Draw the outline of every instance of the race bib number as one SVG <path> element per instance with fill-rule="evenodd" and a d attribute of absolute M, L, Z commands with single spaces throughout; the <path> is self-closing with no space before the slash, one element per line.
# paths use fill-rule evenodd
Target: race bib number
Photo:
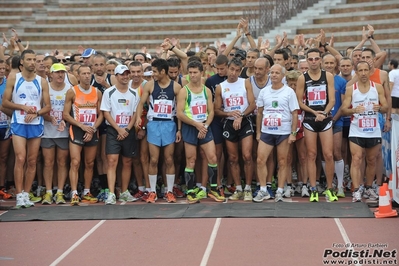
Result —
<path fill-rule="evenodd" d="M 227 107 L 231 108 L 232 107 L 238 107 L 244 105 L 244 98 L 241 96 L 236 96 L 234 97 L 230 97 L 226 99 L 226 103 Z"/>
<path fill-rule="evenodd" d="M 358 122 L 358 126 L 361 130 L 365 131 L 372 132 L 376 129 L 377 125 L 377 119 L 375 118 L 359 118 Z"/>
<path fill-rule="evenodd" d="M 196 101 L 191 103 L 191 111 L 193 118 L 193 120 L 198 121 L 202 121 L 206 120 L 207 108 L 206 102 L 204 101 Z"/>
<path fill-rule="evenodd" d="M 282 122 L 282 115 L 280 114 L 267 114 L 264 116 L 263 123 L 263 127 L 268 130 L 278 130 L 280 126 L 281 128 Z"/>
<path fill-rule="evenodd" d="M 62 120 L 63 112 L 64 111 L 56 110 L 51 110 L 50 112 L 50 116 L 54 117 L 57 121 L 58 122 L 60 122 Z"/>
<path fill-rule="evenodd" d="M 118 125 L 119 127 L 123 128 L 127 127 L 130 122 L 131 116 L 127 114 L 122 114 L 124 113 L 116 115 L 116 119 L 115 121 Z"/>
<path fill-rule="evenodd" d="M 154 116 L 158 118 L 172 119 L 172 111 L 173 107 L 172 102 L 171 100 L 155 100 L 154 103 Z"/>
<path fill-rule="evenodd" d="M 79 109 L 79 122 L 83 123 L 85 125 L 93 127 L 95 123 L 97 116 L 97 111 L 95 108 L 92 108 L 88 109 Z"/>
<path fill-rule="evenodd" d="M 322 86 L 312 87 L 308 87 L 307 90 L 307 96 L 309 104 L 309 106 L 325 105 L 326 103 L 327 98 L 326 85 L 320 85 Z"/>
<path fill-rule="evenodd" d="M 27 113 L 23 110 L 18 110 L 20 111 L 20 115 L 23 116 L 25 116 Z M 33 107 L 35 112 L 37 111 L 37 107 L 35 106 L 30 106 L 28 107 Z"/>

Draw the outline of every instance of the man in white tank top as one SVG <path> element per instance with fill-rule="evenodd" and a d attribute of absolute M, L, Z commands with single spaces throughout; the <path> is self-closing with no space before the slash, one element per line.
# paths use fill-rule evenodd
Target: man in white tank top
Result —
<path fill-rule="evenodd" d="M 252 148 L 253 142 L 253 133 L 254 133 L 252 120 L 249 116 L 255 109 L 256 105 L 252 87 L 249 80 L 245 80 L 239 77 L 242 67 L 242 61 L 238 58 L 233 58 L 228 65 L 228 76 L 227 80 L 221 83 L 216 87 L 215 96 L 215 115 L 221 117 L 225 118 L 223 129 L 223 135 L 226 141 L 229 164 L 234 181 L 236 185 L 236 192 L 228 199 L 235 200 L 239 200 L 252 201 L 252 195 L 251 186 L 253 174 Z M 238 142 L 241 142 L 242 148 L 242 156 L 243 156 L 246 185 L 243 192 L 240 177 L 240 167 L 238 161 L 239 152 L 238 151 Z"/>
<path fill-rule="evenodd" d="M 49 89 L 46 80 L 35 74 L 35 66 L 36 56 L 33 50 L 24 50 L 21 55 L 21 63 L 22 73 L 10 74 L 4 94 L 3 99 L 3 107 L 13 110 L 11 126 L 11 131 L 13 135 L 12 139 L 15 155 L 14 177 L 15 181 L 17 197 L 16 208 L 35 206 L 31 200 L 33 195 L 29 195 L 32 183 L 36 174 L 36 164 L 42 135 L 43 135 L 43 115 L 49 112 L 51 107 L 49 95 Z M 26 163 L 26 170 L 24 171 Z"/>
<path fill-rule="evenodd" d="M 341 107 L 343 114 L 352 116 L 349 135 L 350 147 L 352 158 L 352 162 L 350 172 L 354 189 L 352 202 L 361 202 L 361 195 L 359 187 L 362 180 L 360 168 L 364 159 L 367 158 L 366 179 L 375 177 L 376 171 L 376 164 L 377 156 L 381 149 L 381 131 L 378 118 L 378 112 L 385 113 L 388 111 L 389 107 L 385 97 L 382 85 L 370 81 L 370 65 L 365 61 L 360 61 L 355 67 L 358 78 L 358 82 L 346 88 L 346 92 L 344 101 Z"/>

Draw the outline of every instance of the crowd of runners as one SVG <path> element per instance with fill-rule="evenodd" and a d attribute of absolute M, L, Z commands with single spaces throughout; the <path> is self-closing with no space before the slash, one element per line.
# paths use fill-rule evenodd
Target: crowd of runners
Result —
<path fill-rule="evenodd" d="M 207 197 L 219 202 L 240 200 L 258 202 L 270 199 L 279 202 L 296 194 L 317 203 L 322 193 L 329 203 L 351 194 L 353 202 L 378 200 L 378 187 L 383 179 L 382 136 L 391 130 L 391 113 L 399 109 L 399 73 L 397 60 L 389 60 L 389 74 L 382 69 L 387 56 L 373 39 L 374 29 L 370 24 L 359 31 L 362 41 L 355 47 L 349 47 L 342 54 L 335 49 L 333 36 L 328 42 L 323 30 L 311 39 L 300 34 L 290 41 L 285 34 L 277 36 L 273 48 L 268 41 L 254 40 L 248 29 L 248 22 L 242 19 L 238 24 L 236 37 L 229 43 L 203 47 L 198 43 L 183 48 L 175 38 L 165 39 L 154 53 L 147 51 L 114 53 L 81 47 L 73 54 L 55 50 L 44 55 L 22 45 L 27 41 L 14 30 L 10 40 L 3 33 L 3 44 L 0 48 L 0 196 L 6 200 L 16 196 L 16 208 L 29 207 L 37 203 L 78 205 L 82 202 L 115 205 L 117 200 L 128 202 L 140 200 L 153 203 L 162 198 L 171 203 L 185 196 L 188 203 L 197 203 Z M 248 44 L 236 45 L 244 37 Z"/>

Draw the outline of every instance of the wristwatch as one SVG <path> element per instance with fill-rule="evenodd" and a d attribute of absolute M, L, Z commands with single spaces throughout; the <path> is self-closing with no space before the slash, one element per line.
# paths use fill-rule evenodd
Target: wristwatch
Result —
<path fill-rule="evenodd" d="M 326 112 L 322 112 L 322 113 L 326 118 L 328 115 L 328 113 Z"/>
<path fill-rule="evenodd" d="M 294 132 L 291 132 L 291 135 L 295 137 L 297 136 L 297 132 L 296 131 L 292 131 Z"/>

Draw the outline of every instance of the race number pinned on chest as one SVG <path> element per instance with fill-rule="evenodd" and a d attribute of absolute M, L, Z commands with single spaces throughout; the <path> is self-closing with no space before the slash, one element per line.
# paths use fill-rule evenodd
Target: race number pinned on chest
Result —
<path fill-rule="evenodd" d="M 367 132 L 374 132 L 377 127 L 377 118 L 375 117 L 359 117 L 358 122 L 358 126 L 362 131 Z"/>
<path fill-rule="evenodd" d="M 79 121 L 85 125 L 93 127 L 95 123 L 97 115 L 97 112 L 95 108 L 85 108 L 83 109 L 79 109 Z"/>
<path fill-rule="evenodd" d="M 267 113 L 264 115 L 263 122 L 263 128 L 269 130 L 278 130 L 280 126 L 281 128 L 282 122 L 282 115 L 278 113 Z"/>
<path fill-rule="evenodd" d="M 309 104 L 309 106 L 325 105 L 327 101 L 327 96 L 326 85 L 322 85 L 318 86 L 311 86 L 307 88 L 307 96 Z"/>
<path fill-rule="evenodd" d="M 125 112 L 121 112 L 116 115 L 116 117 L 115 121 L 120 128 L 126 128 L 130 122 L 131 116 L 129 113 Z"/>
<path fill-rule="evenodd" d="M 204 121 L 206 118 L 207 109 L 206 100 L 196 100 L 191 102 L 191 112 L 194 120 L 197 121 Z"/>
<path fill-rule="evenodd" d="M 172 117 L 172 112 L 173 104 L 172 100 L 154 100 L 154 117 L 160 118 L 171 119 Z"/>

